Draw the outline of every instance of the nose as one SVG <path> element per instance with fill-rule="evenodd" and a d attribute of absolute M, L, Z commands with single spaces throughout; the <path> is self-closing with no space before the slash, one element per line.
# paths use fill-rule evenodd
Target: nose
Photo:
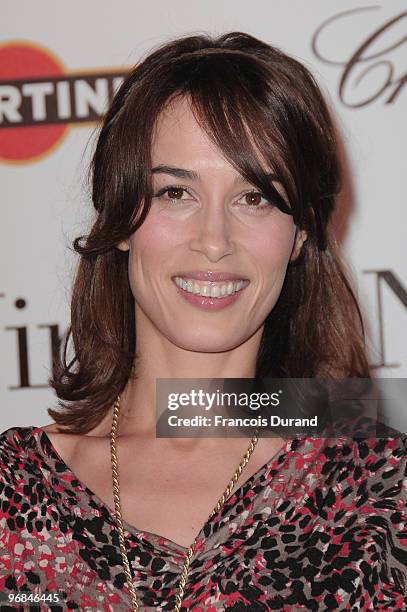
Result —
<path fill-rule="evenodd" d="M 228 217 L 222 205 L 205 207 L 201 210 L 201 214 L 196 216 L 194 221 L 195 225 L 193 229 L 193 237 L 190 241 L 190 250 L 202 252 L 211 262 L 216 262 L 225 256 L 233 253 L 234 249 L 231 234 L 231 221 Z"/>

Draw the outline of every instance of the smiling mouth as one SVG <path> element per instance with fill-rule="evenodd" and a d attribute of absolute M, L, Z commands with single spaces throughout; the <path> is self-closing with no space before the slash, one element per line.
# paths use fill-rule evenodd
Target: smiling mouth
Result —
<path fill-rule="evenodd" d="M 172 279 L 177 286 L 187 292 L 197 296 L 222 299 L 230 296 L 246 287 L 251 282 L 244 279 L 229 281 L 204 281 L 193 279 L 186 279 L 182 277 L 176 276 Z"/>

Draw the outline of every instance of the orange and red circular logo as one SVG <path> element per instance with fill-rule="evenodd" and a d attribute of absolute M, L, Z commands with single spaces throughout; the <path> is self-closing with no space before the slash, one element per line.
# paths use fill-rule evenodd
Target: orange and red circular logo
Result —
<path fill-rule="evenodd" d="M 0 45 L 0 119 L 1 123 L 0 138 L 0 160 L 7 162 L 26 162 L 40 157 L 50 152 L 63 138 L 67 129 L 67 125 L 29 125 L 19 126 L 23 121 L 23 116 L 20 110 L 23 102 L 21 92 L 19 96 L 18 84 L 39 83 L 38 79 L 57 77 L 63 75 L 65 71 L 61 63 L 47 50 L 37 45 L 17 41 Z M 46 95 L 37 95 L 34 104 L 46 104 Z"/>
<path fill-rule="evenodd" d="M 9 41 L 0 45 L 0 161 L 6 163 L 26 163 L 40 159 L 55 149 L 61 142 L 67 133 L 70 125 L 89 125 L 99 121 L 123 78 L 124 70 L 107 69 L 99 69 L 91 71 L 68 72 L 58 58 L 47 49 L 38 44 L 25 41 Z"/>

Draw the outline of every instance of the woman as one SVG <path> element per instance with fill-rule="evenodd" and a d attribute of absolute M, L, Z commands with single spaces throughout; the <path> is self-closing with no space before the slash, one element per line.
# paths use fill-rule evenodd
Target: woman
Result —
<path fill-rule="evenodd" d="M 406 494 L 401 485 L 406 466 L 406 437 L 354 439 L 256 437 L 248 438 L 155 438 L 155 379 L 284 377 L 369 378 L 361 315 L 327 227 L 341 182 L 334 125 L 318 87 L 306 67 L 275 48 L 245 33 L 233 32 L 218 37 L 188 36 L 162 45 L 136 66 L 124 81 L 105 116 L 92 163 L 93 201 L 97 215 L 89 235 L 73 242 L 80 259 L 72 294 L 72 356 L 68 357 L 68 340 L 50 383 L 60 399 L 59 409 L 48 410 L 55 422 L 49 426 L 14 428 L 2 433 L 0 589 L 8 595 L 24 588 L 36 593 L 59 592 L 61 609 L 96 610 L 265 610 L 402 609 L 406 602 L 407 547 Z"/>

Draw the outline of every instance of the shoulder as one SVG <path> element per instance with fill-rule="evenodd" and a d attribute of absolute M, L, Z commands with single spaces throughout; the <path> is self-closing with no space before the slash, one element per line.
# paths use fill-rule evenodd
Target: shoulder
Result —
<path fill-rule="evenodd" d="M 369 533 L 374 537 L 378 532 L 387 537 L 382 541 L 390 543 L 393 552 L 395 546 L 401 549 L 400 555 L 404 560 L 404 569 L 407 573 L 407 532 L 400 529 L 400 524 L 407 524 L 407 435 L 401 432 L 399 436 L 362 438 L 350 437 L 338 439 L 325 445 L 321 443 L 322 452 L 319 456 L 318 468 L 322 476 L 320 484 L 327 493 L 326 502 L 331 510 L 334 506 L 338 511 L 339 520 L 346 516 L 350 518 L 349 527 Z M 316 498 L 322 503 L 323 493 L 317 489 Z"/>
<path fill-rule="evenodd" d="M 378 480 L 387 482 L 397 479 L 405 479 L 407 476 L 407 435 L 400 432 L 397 436 L 393 435 L 390 437 L 379 437 L 360 439 L 354 440 L 357 461 L 365 476 L 378 481 Z"/>
<path fill-rule="evenodd" d="M 37 466 L 38 462 L 35 451 L 37 442 L 36 437 L 40 429 L 34 426 L 28 426 L 24 427 L 13 427 L 3 431 L 0 435 L 0 483 L 4 483 L 12 485 L 18 482 L 22 482 L 24 473 L 28 477 L 30 473 L 34 472 Z"/>
<path fill-rule="evenodd" d="M 322 458 L 342 461 L 346 459 L 351 462 L 353 466 L 357 467 L 356 473 L 371 478 L 381 478 L 385 480 L 406 474 L 407 462 L 407 434 L 393 429 L 389 434 L 366 437 L 342 436 L 326 444 L 321 442 Z"/>
<path fill-rule="evenodd" d="M 369 512 L 365 517 L 372 522 L 393 531 L 397 539 L 401 539 L 405 552 L 405 561 L 407 570 L 407 544 L 406 533 L 402 534 L 399 528 L 401 522 L 407 523 L 407 437 L 404 433 L 396 437 L 359 439 L 355 441 L 355 459 L 356 467 L 354 472 L 355 482 L 359 489 L 361 502 L 365 502 L 360 508 L 368 506 L 373 514 L 379 518 L 368 518 Z M 385 518 L 385 523 L 380 517 Z"/>
<path fill-rule="evenodd" d="M 335 459 L 341 460 L 341 466 L 346 473 L 343 479 L 367 504 L 379 506 L 381 501 L 383 508 L 387 505 L 383 500 L 388 499 L 387 507 L 404 506 L 407 511 L 407 435 L 400 432 L 397 436 L 393 434 L 389 437 L 344 438 L 339 446 L 340 452 L 336 452 Z"/>
<path fill-rule="evenodd" d="M 1 462 L 7 461 L 7 455 L 13 456 L 22 452 L 26 449 L 28 444 L 29 447 L 33 432 L 37 429 L 35 426 L 27 426 L 25 427 L 12 427 L 0 433 L 0 442 Z"/>

